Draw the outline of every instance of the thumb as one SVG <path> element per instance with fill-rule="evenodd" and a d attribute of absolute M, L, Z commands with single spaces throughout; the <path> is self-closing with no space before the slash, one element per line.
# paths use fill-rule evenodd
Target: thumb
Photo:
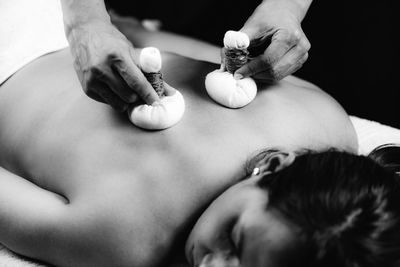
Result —
<path fill-rule="evenodd" d="M 252 27 L 248 27 L 244 26 L 238 31 L 244 33 L 249 37 L 250 41 L 251 44 L 252 42 L 258 35 L 258 31 L 257 31 Z"/>
<path fill-rule="evenodd" d="M 257 47 L 262 44 L 267 40 L 263 33 L 262 33 L 257 29 L 255 27 L 245 26 L 241 29 L 240 28 L 240 32 L 245 33 L 249 38 L 250 43 L 249 48 L 252 48 Z"/>
<path fill-rule="evenodd" d="M 260 55 L 247 63 L 237 70 L 235 71 L 234 75 L 235 79 L 240 79 L 255 75 L 256 74 L 264 71 L 271 68 L 267 62 L 264 55 Z"/>

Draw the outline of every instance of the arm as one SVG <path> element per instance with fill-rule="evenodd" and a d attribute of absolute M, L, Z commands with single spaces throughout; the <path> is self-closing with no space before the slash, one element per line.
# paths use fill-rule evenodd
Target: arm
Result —
<path fill-rule="evenodd" d="M 54 231 L 58 224 L 60 221 L 65 222 L 64 214 L 67 206 L 67 200 L 62 196 L 46 190 L 21 177 L 14 174 L 5 169 L 0 166 L 0 242 L 13 251 L 26 256 L 48 261 L 52 258 L 55 253 L 55 246 Z"/>
<path fill-rule="evenodd" d="M 285 5 L 290 9 L 292 9 L 293 14 L 297 14 L 298 20 L 299 18 L 301 22 L 303 20 L 312 2 L 312 0 L 286 0 L 281 2 L 283 2 L 283 5 Z M 262 2 L 269 2 L 274 0 L 265 0 Z"/>
<path fill-rule="evenodd" d="M 308 57 L 308 51 L 310 48 L 310 44 L 301 27 L 301 23 L 305 16 L 311 4 L 312 0 L 264 0 L 256 9 L 242 28 L 241 31 L 246 33 L 249 37 L 251 42 L 250 47 L 258 46 L 270 42 L 270 43 L 263 53 L 235 72 L 238 77 L 243 77 L 252 76 L 256 79 L 260 80 L 269 81 L 279 80 L 293 73 L 301 67 Z"/>
<path fill-rule="evenodd" d="M 110 18 L 107 12 L 105 7 L 104 0 L 61 0 L 64 21 L 64 25 L 67 38 L 71 36 L 71 31 L 76 28 L 83 24 L 93 21 L 97 20 L 106 23 L 110 23 Z"/>
<path fill-rule="evenodd" d="M 148 82 L 139 68 L 136 53 L 131 43 L 112 25 L 103 0 L 61 0 L 66 34 L 68 40 L 70 44 L 71 52 L 75 62 L 74 66 L 82 86 L 86 94 L 93 99 L 110 104 L 114 108 L 119 111 L 123 111 L 127 109 L 128 105 L 137 101 L 138 95 L 146 104 L 151 104 L 159 99 L 156 93 Z"/>

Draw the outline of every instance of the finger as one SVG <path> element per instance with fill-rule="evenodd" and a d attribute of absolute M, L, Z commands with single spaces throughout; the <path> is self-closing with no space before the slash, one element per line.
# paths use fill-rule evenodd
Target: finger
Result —
<path fill-rule="evenodd" d="M 268 61 L 268 60 L 264 54 L 253 59 L 237 70 L 235 71 L 234 76 L 237 79 L 239 79 L 247 77 L 252 76 L 260 72 L 267 72 L 272 68 Z"/>
<path fill-rule="evenodd" d="M 270 69 L 273 69 L 275 64 L 300 40 L 297 34 L 292 34 L 287 30 L 278 30 L 273 36 L 270 44 L 263 54 L 257 57 L 244 66 L 239 69 L 235 72 L 235 77 L 239 78 L 243 77 L 253 76 L 261 72 L 266 72 L 272 75 L 275 73 Z M 273 76 L 270 78 L 274 78 Z"/>
<path fill-rule="evenodd" d="M 270 69 L 263 72 L 259 72 L 251 77 L 256 80 L 258 82 L 267 83 L 271 83 L 278 80 L 282 79 L 287 76 L 294 73 L 295 72 L 302 67 L 303 64 L 307 61 L 308 57 L 308 52 L 304 53 L 306 54 L 301 55 L 294 59 L 290 59 L 284 56 L 284 58 L 277 65 L 274 69 Z M 284 65 L 288 66 L 285 68 L 281 66 L 286 66 Z"/>
<path fill-rule="evenodd" d="M 252 40 L 257 38 L 259 35 L 259 30 L 255 27 L 246 27 L 246 25 L 242 27 L 239 31 L 245 33 L 249 38 L 251 42 Z"/>
<path fill-rule="evenodd" d="M 308 60 L 309 55 L 308 51 L 307 53 L 302 56 L 304 57 L 301 57 L 297 64 L 294 66 L 292 68 L 286 76 L 294 73 L 302 67 L 304 63 Z"/>
<path fill-rule="evenodd" d="M 128 85 L 121 76 L 118 71 L 117 71 L 110 69 L 110 73 L 107 75 L 106 79 L 103 80 L 113 92 L 117 95 L 125 102 L 130 104 L 135 102 L 139 99 L 137 93 L 130 89 Z"/>
<path fill-rule="evenodd" d="M 307 60 L 309 56 L 308 52 L 299 57 L 293 62 L 295 63 L 289 63 L 290 67 L 285 69 L 286 70 L 282 71 L 278 74 L 280 78 L 281 79 L 282 79 L 287 76 L 292 74 L 301 68 L 303 65 Z"/>
<path fill-rule="evenodd" d="M 308 57 L 308 53 L 306 53 L 293 60 L 287 59 L 286 56 L 272 69 L 272 68 L 257 73 L 252 76 L 252 78 L 258 82 L 264 83 L 268 83 L 269 84 L 279 80 L 293 73 L 302 67 L 302 66 L 307 59 Z M 288 66 L 285 68 L 281 66 L 286 66 L 284 65 Z M 290 61 L 289 63 L 285 62 L 289 60 Z"/>
<path fill-rule="evenodd" d="M 260 34 L 260 32 L 258 28 L 256 27 L 248 27 L 244 26 L 243 28 L 238 31 L 245 33 L 249 38 L 250 42 L 249 48 L 255 47 L 260 45 L 264 43 L 268 38 L 269 34 L 265 35 L 266 34 Z"/>
<path fill-rule="evenodd" d="M 223 72 L 226 70 L 225 63 L 224 61 L 221 61 L 221 64 L 219 70 Z"/>
<path fill-rule="evenodd" d="M 107 104 L 106 100 L 97 93 L 96 91 L 98 87 L 98 83 L 100 83 L 100 78 L 99 80 L 97 75 L 96 77 L 98 71 L 96 69 L 95 71 L 89 72 L 86 74 L 90 77 L 87 77 L 87 84 L 86 82 L 85 86 L 82 86 L 85 93 L 88 97 L 93 99 L 99 102 Z"/>
<path fill-rule="evenodd" d="M 293 46 L 282 55 L 276 56 L 275 60 L 270 58 L 273 56 L 268 56 L 271 50 L 269 50 L 273 44 L 269 47 L 264 55 L 266 63 L 270 67 L 263 70 L 260 67 L 259 71 L 255 70 L 255 74 L 252 75 L 254 79 L 258 80 L 259 79 L 271 81 L 275 80 L 279 80 L 288 75 L 298 70 L 307 59 L 305 55 L 307 53 L 311 46 L 307 38 L 303 35 L 300 41 L 297 41 L 297 37 L 292 37 L 292 42 L 298 42 L 297 45 Z M 287 48 L 281 49 L 278 53 L 283 53 Z"/>
<path fill-rule="evenodd" d="M 276 80 L 274 74 L 272 73 L 272 69 L 270 69 L 263 72 L 258 73 L 252 76 L 253 79 L 258 82 L 263 83 L 271 84 L 275 82 Z"/>
<path fill-rule="evenodd" d="M 126 83 L 134 92 L 138 94 L 141 99 L 147 104 L 151 104 L 156 101 L 159 101 L 159 98 L 156 92 L 147 80 L 139 68 L 135 64 L 132 57 L 133 51 L 132 52 L 128 59 L 126 57 L 121 60 L 116 60 L 113 65 Z"/>
<path fill-rule="evenodd" d="M 166 96 L 170 96 L 174 95 L 177 90 L 165 82 L 164 83 L 165 94 Z"/>
<path fill-rule="evenodd" d="M 266 57 L 268 61 L 272 66 L 276 64 L 284 55 L 300 41 L 300 34 L 296 32 L 296 33 L 289 32 L 288 30 L 278 30 L 272 37 L 271 43 L 268 47 L 265 52 Z"/>
<path fill-rule="evenodd" d="M 136 93 L 132 91 L 129 87 L 124 81 L 117 71 L 112 70 L 112 68 L 105 64 L 100 65 L 93 68 L 90 74 L 89 80 L 89 84 L 92 89 L 89 91 L 96 93 L 98 89 L 98 84 L 102 82 L 107 85 L 109 89 L 113 91 L 120 99 L 127 103 L 132 103 L 136 101 L 138 97 Z M 95 97 L 97 95 L 91 94 Z"/>
<path fill-rule="evenodd" d="M 220 69 L 221 71 L 225 71 L 225 49 L 224 47 L 220 50 L 221 64 Z"/>
<path fill-rule="evenodd" d="M 114 109 L 119 112 L 123 112 L 124 111 L 128 108 L 128 104 L 126 103 L 113 92 L 105 83 L 99 82 L 94 85 L 96 89 L 93 89 L 94 92 L 102 98 L 104 102 L 108 104 Z"/>
<path fill-rule="evenodd" d="M 275 76 L 276 79 L 279 80 L 293 73 L 293 72 L 298 70 L 305 62 L 308 58 L 308 52 L 304 51 L 303 47 L 299 46 L 296 46 L 287 52 L 273 68 L 273 72 Z"/>
<path fill-rule="evenodd" d="M 88 97 L 96 101 L 103 103 L 107 103 L 101 96 L 94 91 L 90 89 L 89 89 L 85 92 Z"/>

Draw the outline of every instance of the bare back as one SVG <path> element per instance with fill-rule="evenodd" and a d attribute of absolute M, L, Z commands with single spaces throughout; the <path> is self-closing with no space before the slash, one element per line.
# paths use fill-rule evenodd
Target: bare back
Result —
<path fill-rule="evenodd" d="M 171 54 L 163 54 L 163 69 L 165 81 L 182 92 L 186 102 L 186 112 L 181 122 L 172 128 L 162 131 L 143 131 L 130 123 L 126 114 L 117 114 L 108 106 L 95 102 L 84 95 L 74 72 L 68 51 L 61 51 L 41 58 L 25 67 L 0 87 L 0 166 L 5 168 L 47 190 L 59 194 L 68 203 L 70 215 L 65 217 L 65 228 L 66 233 L 71 232 L 70 242 L 89 250 L 95 246 L 104 253 L 93 257 L 93 263 L 103 262 L 100 257 L 113 258 L 107 248 L 117 246 L 118 258 L 129 253 L 133 255 L 126 260 L 136 266 L 148 266 L 159 263 L 174 244 L 178 234 L 187 229 L 206 204 L 228 187 L 243 177 L 243 165 L 250 156 L 260 149 L 279 146 L 289 149 L 309 148 L 318 150 L 334 147 L 352 152 L 356 151 L 356 139 L 353 127 L 346 114 L 334 100 L 313 85 L 290 76 L 276 85 L 260 87 L 256 99 L 245 108 L 234 110 L 219 106 L 208 97 L 204 88 L 204 76 L 218 67 L 213 64 L 192 60 Z M 85 241 L 75 233 L 81 228 L 94 239 Z M 154 253 L 160 256 L 154 260 Z"/>

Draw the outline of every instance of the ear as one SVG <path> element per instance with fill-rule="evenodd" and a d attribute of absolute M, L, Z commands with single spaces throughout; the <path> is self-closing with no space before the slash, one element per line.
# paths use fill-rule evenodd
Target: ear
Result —
<path fill-rule="evenodd" d="M 258 173 L 260 173 L 264 174 L 277 172 L 284 169 L 285 168 L 293 163 L 295 159 L 295 154 L 292 152 L 276 151 L 266 155 L 263 159 L 258 162 L 256 168 L 259 168 Z"/>
<path fill-rule="evenodd" d="M 386 169 L 395 173 L 400 176 L 400 144 L 383 144 L 374 149 L 373 151 L 369 153 L 368 157 L 372 159 Z"/>

